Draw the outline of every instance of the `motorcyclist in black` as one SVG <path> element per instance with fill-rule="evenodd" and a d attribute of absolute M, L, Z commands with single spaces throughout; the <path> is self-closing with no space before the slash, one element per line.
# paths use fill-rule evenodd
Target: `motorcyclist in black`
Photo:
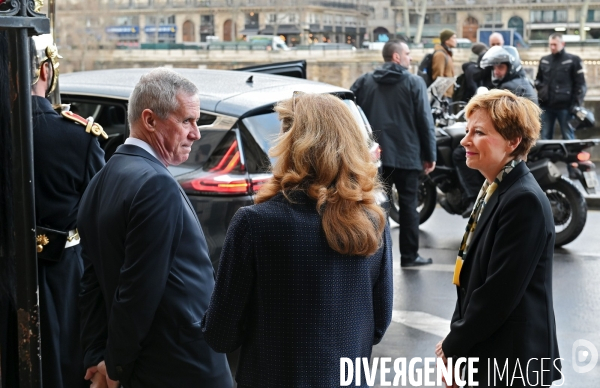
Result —
<path fill-rule="evenodd" d="M 525 73 L 522 68 L 520 58 L 517 50 L 511 46 L 493 46 L 483 56 L 480 63 L 482 69 L 493 67 L 491 74 L 491 85 L 496 89 L 503 89 L 508 90 L 519 96 L 526 97 L 538 105 L 538 100 L 532 84 L 527 78 Z M 484 177 L 476 170 L 467 167 L 464 147 L 458 146 L 453 152 L 453 159 L 454 163 L 460 183 L 463 188 L 463 204 L 465 204 L 465 209 L 462 215 L 465 219 L 470 215 L 474 202 L 483 183 Z M 448 206 L 448 204 L 441 201 L 442 206 Z"/>
<path fill-rule="evenodd" d="M 487 51 L 480 62 L 480 67 L 483 69 L 494 66 L 491 75 L 493 88 L 508 90 L 519 96 L 525 97 L 538 104 L 537 94 L 534 89 L 532 84 L 527 78 L 521 64 L 518 51 L 513 46 L 494 46 Z"/>

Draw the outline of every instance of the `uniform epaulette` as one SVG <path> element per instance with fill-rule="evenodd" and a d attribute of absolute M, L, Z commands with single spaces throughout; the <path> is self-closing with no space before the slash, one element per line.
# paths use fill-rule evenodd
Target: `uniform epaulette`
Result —
<path fill-rule="evenodd" d="M 94 122 L 94 120 L 91 116 L 86 119 L 70 111 L 62 111 L 61 114 L 63 117 L 84 126 L 87 133 L 90 133 L 96 136 L 101 136 L 105 139 L 109 139 L 107 133 L 105 132 L 100 124 Z"/>

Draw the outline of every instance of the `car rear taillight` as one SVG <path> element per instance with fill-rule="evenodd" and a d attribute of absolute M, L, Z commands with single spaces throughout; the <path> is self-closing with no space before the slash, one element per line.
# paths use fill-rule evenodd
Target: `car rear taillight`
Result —
<path fill-rule="evenodd" d="M 245 179 L 231 179 L 232 177 L 221 175 L 213 175 L 191 180 L 189 184 L 193 190 L 200 192 L 220 194 L 248 194 L 249 182 Z M 182 187 L 186 188 L 182 182 Z"/>
<path fill-rule="evenodd" d="M 202 170 L 189 179 L 184 179 L 180 183 L 184 190 L 198 192 L 214 194 L 249 194 L 250 184 L 245 173 L 245 169 L 241 162 L 240 153 L 237 140 L 234 136 L 230 136 L 225 142 L 218 147 L 209 159 Z"/>
<path fill-rule="evenodd" d="M 187 176 L 180 180 L 181 187 L 187 192 L 203 193 L 214 195 L 251 195 L 257 192 L 260 187 L 271 177 L 267 174 L 256 174 L 256 177 L 252 177 L 247 174 L 244 166 L 241 161 L 241 157 L 237 139 L 233 137 L 218 147 L 202 169 L 190 176 Z"/>

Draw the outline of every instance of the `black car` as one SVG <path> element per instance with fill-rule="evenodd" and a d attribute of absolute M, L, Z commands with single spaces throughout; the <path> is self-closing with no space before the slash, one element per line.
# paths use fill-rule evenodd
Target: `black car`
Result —
<path fill-rule="evenodd" d="M 370 129 L 363 114 L 356 105 L 351 91 L 327 84 L 306 80 L 306 62 L 300 61 L 246 68 L 254 72 L 192 69 L 173 69 L 197 85 L 200 92 L 201 117 L 198 122 L 202 138 L 194 143 L 189 159 L 184 164 L 168 167 L 187 194 L 197 213 L 207 240 L 211 260 L 217 265 L 228 226 L 232 217 L 240 207 L 253 204 L 253 196 L 265 181 L 270 178 L 269 168 L 271 161 L 267 154 L 273 140 L 280 131 L 280 123 L 273 109 L 275 102 L 291 97 L 294 91 L 317 93 L 331 93 L 339 96 L 356 115 L 357 120 L 365 129 L 365 141 L 370 142 L 373 150 L 378 146 L 370 140 Z M 129 135 L 126 111 L 128 98 L 141 76 L 152 69 L 118 69 L 80 72 L 61 75 L 60 84 L 62 102 L 71 104 L 71 110 L 84 117 L 93 117 L 95 122 L 99 122 L 110 137 L 106 140 L 100 139 L 107 160 Z"/>

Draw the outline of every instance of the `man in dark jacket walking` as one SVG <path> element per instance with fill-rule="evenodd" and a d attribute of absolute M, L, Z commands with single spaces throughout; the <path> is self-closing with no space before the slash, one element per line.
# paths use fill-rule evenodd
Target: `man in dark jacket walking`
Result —
<path fill-rule="evenodd" d="M 544 56 L 540 61 L 535 84 L 538 91 L 538 97 L 540 101 L 540 106 L 543 110 L 542 119 L 542 139 L 553 139 L 555 120 L 559 122 L 563 139 L 574 139 L 574 131 L 568 122 L 574 107 L 581 106 L 587 89 L 581 60 L 578 56 L 566 53 L 564 49 L 565 44 L 561 34 L 555 33 L 549 36 L 550 55 Z"/>
<path fill-rule="evenodd" d="M 418 255 L 419 219 L 417 207 L 418 184 L 421 171 L 428 173 L 435 168 L 436 154 L 436 143 L 434 126 L 425 84 L 421 78 L 408 72 L 411 60 L 409 48 L 404 42 L 394 40 L 386 43 L 382 52 L 385 64 L 371 73 L 364 74 L 352 85 L 351 90 L 355 93 L 357 102 L 363 109 L 373 128 L 374 134 L 382 149 L 382 176 L 390 194 L 392 185 L 397 187 L 400 212 L 400 243 L 401 263 L 403 267 L 423 265 L 432 263 L 432 259 L 424 259 Z"/>

